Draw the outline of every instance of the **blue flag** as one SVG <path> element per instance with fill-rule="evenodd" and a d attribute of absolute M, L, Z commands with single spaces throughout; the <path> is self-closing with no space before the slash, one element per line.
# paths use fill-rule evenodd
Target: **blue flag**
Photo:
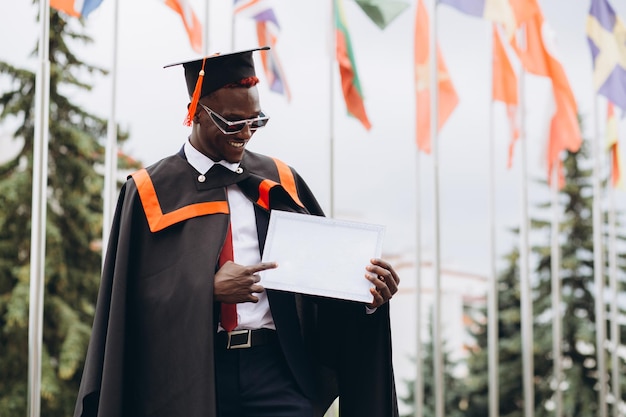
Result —
<path fill-rule="evenodd" d="M 85 18 L 102 3 L 102 0 L 51 0 L 50 5 L 51 7 L 64 12 L 71 16 Z"/>

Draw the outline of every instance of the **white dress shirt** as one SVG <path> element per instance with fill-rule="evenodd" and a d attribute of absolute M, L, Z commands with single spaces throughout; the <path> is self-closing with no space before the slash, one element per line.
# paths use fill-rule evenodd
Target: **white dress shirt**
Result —
<path fill-rule="evenodd" d="M 233 242 L 234 262 L 241 265 L 251 265 L 259 263 L 261 260 L 254 209 L 253 203 L 243 194 L 239 187 L 235 184 L 227 187 L 228 205 L 229 203 Z M 238 323 L 236 329 L 251 329 L 266 328 L 275 329 L 266 292 L 253 294 L 260 299 L 257 303 L 248 302 L 237 304 Z M 239 168 L 239 163 L 229 163 L 223 160 L 218 162 L 213 161 L 193 147 L 188 140 L 184 145 L 184 150 L 188 163 L 201 174 L 206 174 L 216 162 L 234 172 Z M 224 330 L 220 325 L 218 330 Z"/>

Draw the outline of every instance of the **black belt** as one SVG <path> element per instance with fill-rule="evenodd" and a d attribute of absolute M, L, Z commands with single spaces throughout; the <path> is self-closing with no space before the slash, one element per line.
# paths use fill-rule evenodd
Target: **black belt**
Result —
<path fill-rule="evenodd" d="M 248 348 L 277 342 L 277 338 L 276 331 L 271 329 L 263 328 L 262 329 L 248 330 L 235 330 L 230 332 L 222 331 L 218 332 L 215 339 L 215 346 L 219 348 L 228 349 L 235 349 Z"/>

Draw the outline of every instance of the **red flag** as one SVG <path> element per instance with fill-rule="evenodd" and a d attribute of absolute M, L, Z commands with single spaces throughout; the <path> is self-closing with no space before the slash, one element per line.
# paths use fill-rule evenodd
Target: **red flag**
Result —
<path fill-rule="evenodd" d="M 524 68 L 530 73 L 551 78 L 556 110 L 552 117 L 547 150 L 548 180 L 551 180 L 552 169 L 559 169 L 559 188 L 565 183 L 561 167 L 560 153 L 564 150 L 575 152 L 579 149 L 582 141 L 577 115 L 577 104 L 564 70 L 560 62 L 550 52 L 546 47 L 545 36 L 549 31 L 540 9 L 535 0 L 524 0 L 524 6 L 521 13 L 517 18 L 518 24 L 525 24 L 526 37 L 523 41 L 523 47 L 516 47 Z"/>
<path fill-rule="evenodd" d="M 429 57 L 429 20 L 423 0 L 418 0 L 414 37 L 415 78 L 417 121 L 416 131 L 418 148 L 426 153 L 430 153 L 431 148 L 430 127 L 430 89 L 431 79 Z M 438 72 L 437 76 L 438 92 L 438 130 L 442 127 L 458 103 L 458 97 L 449 74 L 439 47 L 437 47 L 437 62 Z"/>
<path fill-rule="evenodd" d="M 492 96 L 493 100 L 502 102 L 506 105 L 507 113 L 510 123 L 512 136 L 509 147 L 508 161 L 507 165 L 510 169 L 512 165 L 514 146 L 519 136 L 519 131 L 516 118 L 518 99 L 517 77 L 509 59 L 503 44 L 496 24 L 493 24 L 493 59 L 492 86 Z"/>
<path fill-rule="evenodd" d="M 364 102 L 355 62 L 351 43 L 341 1 L 343 0 L 335 0 L 335 25 L 336 47 L 336 57 L 339 67 L 341 79 L 342 89 L 347 108 L 349 114 L 357 118 L 368 131 L 371 127 L 371 124 L 366 113 Z"/>

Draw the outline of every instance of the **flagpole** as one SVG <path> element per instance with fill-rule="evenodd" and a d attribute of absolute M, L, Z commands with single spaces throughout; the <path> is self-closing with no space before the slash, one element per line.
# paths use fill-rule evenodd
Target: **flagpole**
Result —
<path fill-rule="evenodd" d="M 117 190 L 117 133 L 116 110 L 117 80 L 118 38 L 119 8 L 119 0 L 114 0 L 113 41 L 111 83 L 111 101 L 110 113 L 107 128 L 107 140 L 105 150 L 104 196 L 103 200 L 102 245 L 102 265 L 104 265 L 111 226 L 115 210 L 115 205 Z"/>
<path fill-rule="evenodd" d="M 489 242 L 489 259 L 491 280 L 491 284 L 488 289 L 488 367 L 489 395 L 489 417 L 498 417 L 499 413 L 498 362 L 499 362 L 498 351 L 498 281 L 496 263 L 496 240 L 495 217 L 496 213 L 495 204 L 495 144 L 494 121 L 493 113 L 494 109 L 494 102 L 492 98 L 489 102 L 489 148 L 488 152 L 489 166 L 488 220 Z M 493 99 L 493 81 L 494 75 L 493 66 L 495 57 L 492 52 L 491 78 L 492 80 L 491 86 L 492 86 L 491 96 Z M 492 51 L 495 40 L 492 36 Z"/>
<path fill-rule="evenodd" d="M 336 23 L 337 15 L 336 0 L 331 0 L 329 4 L 330 6 L 329 18 L 330 27 L 328 43 L 329 53 L 329 89 L 328 94 L 329 100 L 328 104 L 329 114 L 329 217 L 334 219 L 335 215 L 334 188 L 335 155 L 334 122 L 334 79 L 337 48 L 336 37 Z M 338 399 L 335 399 L 331 407 L 325 416 L 339 416 L 339 412 Z"/>
<path fill-rule="evenodd" d="M 560 218 L 558 210 L 559 206 L 559 180 L 558 169 L 555 167 L 552 172 L 551 186 L 552 202 L 551 200 L 552 211 L 551 234 L 551 298 L 553 315 L 552 319 L 553 359 L 553 371 L 555 384 L 555 416 L 563 416 L 563 397 L 561 387 L 563 377 L 562 372 L 562 333 L 561 310 L 561 280 L 560 267 L 561 257 L 559 241 L 560 239 Z"/>
<path fill-rule="evenodd" d="M 520 297 L 522 349 L 524 417 L 534 417 L 534 394 L 533 379 L 534 369 L 533 346 L 533 323 L 532 296 L 530 286 L 529 261 L 529 233 L 528 204 L 528 178 L 527 155 L 527 140 L 524 126 L 525 118 L 524 99 L 525 73 L 522 67 L 520 71 L 520 92 L 519 96 L 520 106 L 520 140 L 521 162 L 521 180 L 520 195 L 521 210 L 520 233 Z M 523 43 L 520 47 L 526 49 L 526 37 L 525 24 L 521 29 L 521 38 Z"/>
<path fill-rule="evenodd" d="M 235 14 L 235 10 L 233 9 L 230 14 L 230 50 L 233 51 L 235 50 L 235 35 L 236 29 Z M 209 42 L 206 42 L 204 46 L 205 46 L 204 55 L 207 56 L 210 54 L 207 48 Z M 206 18 L 208 23 L 209 15 L 209 11 L 208 13 L 209 5 L 209 0 L 207 0 L 207 14 Z M 208 40 L 208 33 L 206 36 Z"/>
<path fill-rule="evenodd" d="M 533 343 L 533 318 L 529 268 L 529 236 L 528 203 L 528 189 L 527 178 L 528 174 L 527 163 L 527 139 L 521 125 L 520 127 L 520 142 L 522 174 L 521 183 L 521 211 L 520 234 L 520 282 L 521 292 L 520 296 L 521 310 L 522 358 L 523 366 L 523 384 L 525 417 L 532 417 L 534 414 L 534 399 L 533 376 L 534 372 Z M 524 109 L 520 108 L 521 115 L 524 115 Z M 520 78 L 523 85 L 523 74 Z"/>
<path fill-rule="evenodd" d="M 205 0 L 205 14 L 204 35 L 203 48 L 204 52 L 204 56 L 209 56 L 209 30 L 210 8 L 210 0 Z M 231 42 L 234 43 L 234 12 L 233 15 L 233 23 L 231 27 Z"/>
<path fill-rule="evenodd" d="M 496 239 L 495 234 L 495 185 L 494 150 L 493 113 L 490 117 L 489 139 L 490 137 L 489 156 L 489 195 L 488 200 L 489 220 L 489 257 L 491 281 L 488 291 L 488 363 L 489 397 L 489 417 L 498 417 L 499 413 L 498 363 L 498 281 L 495 257 L 496 257 L 495 243 Z M 491 104 L 491 114 L 493 111 L 493 104 Z"/>
<path fill-rule="evenodd" d="M 606 392 L 606 371 L 605 348 L 606 332 L 604 296 L 605 286 L 603 258 L 602 231 L 601 194 L 601 185 L 600 181 L 601 165 L 600 157 L 599 112 L 597 98 L 594 99 L 595 124 L 595 139 L 591 143 L 593 159 L 593 193 L 592 206 L 593 238 L 595 298 L 595 311 L 596 349 L 598 380 L 598 399 L 599 417 L 607 417 Z"/>
<path fill-rule="evenodd" d="M 610 304 L 611 308 L 610 331 L 613 351 L 611 357 L 611 368 L 612 372 L 611 377 L 612 392 L 613 396 L 616 400 L 613 406 L 613 417 L 620 417 L 619 399 L 621 399 L 620 378 L 620 369 L 618 352 L 620 345 L 620 333 L 618 299 L 619 289 L 617 275 L 618 275 L 616 227 L 617 223 L 615 205 L 615 189 L 610 185 L 608 186 L 609 202 L 609 212 L 608 216 L 609 226 L 609 280 L 611 296 L 611 300 Z"/>
<path fill-rule="evenodd" d="M 233 9 L 231 12 L 231 51 L 235 51 L 236 23 L 235 16 L 235 12 Z M 207 2 L 207 20 L 208 18 L 208 0 Z M 205 50 L 205 55 L 208 55 L 208 50 Z"/>
<path fill-rule="evenodd" d="M 422 275 L 421 268 L 422 264 L 421 249 L 421 211 L 420 156 L 419 148 L 416 147 L 416 248 L 415 255 L 416 259 L 415 263 L 416 267 L 416 341 L 415 373 L 414 392 L 414 417 L 423 417 L 424 392 L 423 375 L 422 342 Z"/>
<path fill-rule="evenodd" d="M 334 79 L 336 47 L 335 21 L 336 19 L 336 7 L 335 2 L 338 0 L 331 0 L 330 7 L 330 26 L 329 49 L 329 71 L 329 135 L 329 183 L 330 205 L 329 213 L 331 218 L 334 218 L 335 214 L 334 192 L 334 172 L 335 168 L 334 155 L 334 97 L 333 93 L 334 85 Z"/>
<path fill-rule="evenodd" d="M 414 417 L 423 417 L 424 409 L 423 354 L 422 325 L 422 287 L 422 269 L 421 238 L 421 177 L 420 150 L 419 146 L 416 146 L 415 162 L 416 164 L 416 213 L 416 247 L 415 254 L 416 276 L 416 291 L 415 340 L 416 344 L 415 355 L 415 375 L 413 391 L 414 403 Z M 417 99 L 415 111 L 419 118 Z M 415 138 L 417 138 L 418 133 L 416 124 Z M 416 7 L 419 11 L 419 1 Z"/>
<path fill-rule="evenodd" d="M 34 131 L 31 224 L 30 273 L 29 306 L 29 329 L 28 334 L 29 346 L 28 379 L 28 416 L 33 417 L 40 417 L 41 400 L 42 346 L 43 324 L 46 236 L 47 203 L 48 161 L 50 81 L 49 40 L 50 11 L 49 0 L 41 0 L 39 4 L 40 34 L 38 48 L 38 67 L 36 77 L 35 104 L 35 124 Z"/>
<path fill-rule="evenodd" d="M 434 257 L 433 261 L 434 285 L 433 321 L 432 325 L 433 343 L 435 411 L 435 417 L 444 417 L 444 395 L 443 372 L 444 374 L 441 334 L 441 297 L 440 264 L 441 255 L 440 250 L 440 224 L 439 201 L 439 161 L 438 128 L 439 115 L 438 106 L 438 78 L 439 80 L 437 53 L 437 2 L 433 1 L 431 8 L 431 23 L 429 27 L 429 54 L 430 94 L 430 132 L 432 153 L 433 157 L 434 205 Z"/>
<path fill-rule="evenodd" d="M 620 172 L 613 172 L 614 165 L 610 163 L 611 169 L 607 186 L 608 208 L 608 257 L 609 279 L 609 290 L 611 294 L 610 307 L 610 329 L 611 341 L 610 345 L 612 349 L 611 362 L 611 385 L 613 398 L 616 399 L 613 405 L 613 417 L 619 417 L 624 414 L 620 412 L 619 399 L 621 398 L 619 352 L 620 345 L 619 302 L 618 264 L 617 243 L 617 236 L 616 232 L 617 224 L 617 219 L 615 203 L 615 188 L 613 184 L 615 177 Z M 618 141 L 619 139 L 617 118 L 614 113 L 613 103 L 608 100 L 607 115 L 606 138 L 610 146 L 613 146 L 613 140 Z M 608 158 L 611 158 L 611 152 L 617 152 L 617 149 L 609 150 Z"/>

